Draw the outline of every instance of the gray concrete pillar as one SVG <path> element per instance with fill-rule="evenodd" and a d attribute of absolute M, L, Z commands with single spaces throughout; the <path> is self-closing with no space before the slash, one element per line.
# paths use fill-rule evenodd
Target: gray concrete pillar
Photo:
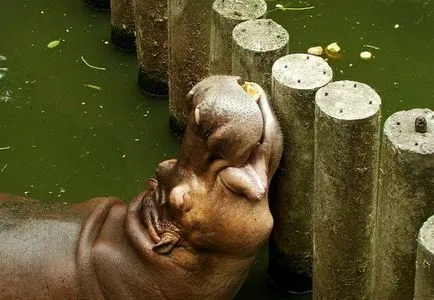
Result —
<path fill-rule="evenodd" d="M 211 29 L 210 54 L 210 75 L 227 75 L 232 73 L 232 33 L 235 26 L 244 21 L 264 17 L 267 9 L 266 1 L 262 0 L 216 0 L 213 5 Z"/>
<path fill-rule="evenodd" d="M 168 68 L 167 64 L 168 54 L 168 49 L 167 45 L 168 41 L 167 14 L 167 0 L 155 0 L 151 1 L 133 0 L 135 25 L 138 65 L 138 78 L 139 86 L 146 92 L 157 95 L 168 95 Z"/>
<path fill-rule="evenodd" d="M 274 227 L 270 238 L 269 251 L 269 278 L 280 288 L 288 291 L 301 292 L 312 290 L 312 260 L 313 256 L 312 233 L 312 219 L 314 176 L 314 145 L 315 95 L 318 89 L 332 81 L 333 71 L 324 59 L 308 54 L 291 54 L 280 58 L 274 64 L 272 70 L 272 103 L 283 133 L 284 143 L 283 155 L 278 170 L 274 176 L 270 191 L 270 204 L 274 220 Z"/>
<path fill-rule="evenodd" d="M 416 265 L 415 286 L 414 300 L 419 300 L 434 299 L 434 216 L 431 216 L 423 225 L 419 232 L 418 240 Z"/>
<path fill-rule="evenodd" d="M 393 114 L 385 121 L 382 145 L 380 169 L 380 182 L 377 209 L 377 221 L 375 243 L 375 266 L 373 292 L 373 299 L 412 299 L 414 291 L 415 264 L 418 232 L 424 221 L 434 213 L 434 112 L 428 109 L 413 109 L 408 111 L 401 111 Z M 415 128 L 425 124 L 424 128 L 416 130 Z"/>
<path fill-rule="evenodd" d="M 172 130 L 178 133 L 182 132 L 186 125 L 188 117 L 188 110 L 186 106 L 185 99 L 187 94 L 194 85 L 209 75 L 209 57 L 210 43 L 211 11 L 214 0 L 186 0 L 182 1 L 174 0 L 168 0 L 168 18 L 169 40 L 169 115 Z"/>
<path fill-rule="evenodd" d="M 378 160 L 380 133 L 381 100 L 377 93 L 366 84 L 350 81 L 336 81 L 318 90 L 316 96 L 315 119 L 315 154 L 313 222 L 313 240 L 314 248 L 313 271 L 313 299 L 340 299 L 344 300 L 369 299 L 372 275 L 372 243 L 375 220 L 375 204 L 377 193 Z"/>
<path fill-rule="evenodd" d="M 123 51 L 127 52 L 131 52 L 135 50 L 135 27 L 134 20 L 133 5 L 132 0 L 110 0 L 111 22 L 111 40 L 113 45 L 117 48 Z"/>
<path fill-rule="evenodd" d="M 287 31 L 280 25 L 270 19 L 256 19 L 243 22 L 237 25 L 233 31 L 232 60 L 232 74 L 242 76 L 244 79 L 255 82 L 262 86 L 265 92 L 269 95 L 271 94 L 271 76 L 272 66 L 275 61 L 288 53 L 288 46 L 289 36 Z"/>

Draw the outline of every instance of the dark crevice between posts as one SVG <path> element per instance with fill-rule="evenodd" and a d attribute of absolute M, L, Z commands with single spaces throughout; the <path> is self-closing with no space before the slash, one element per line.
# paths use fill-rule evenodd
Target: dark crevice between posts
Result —
<path fill-rule="evenodd" d="M 145 93 L 160 97 L 167 96 L 168 94 L 168 86 L 167 82 L 164 82 L 160 80 L 155 79 L 159 77 L 158 76 L 154 76 L 141 70 L 139 70 L 138 77 L 138 83 L 140 87 Z"/>
<path fill-rule="evenodd" d="M 136 48 L 135 43 L 136 38 L 134 34 L 135 33 L 130 30 L 121 28 L 112 27 L 111 32 L 111 41 L 115 48 L 124 52 L 131 53 L 129 52 L 134 52 Z"/>
<path fill-rule="evenodd" d="M 101 11 L 109 11 L 110 9 L 110 0 L 87 0 L 85 1 L 88 6 L 89 7 L 94 10 Z"/>

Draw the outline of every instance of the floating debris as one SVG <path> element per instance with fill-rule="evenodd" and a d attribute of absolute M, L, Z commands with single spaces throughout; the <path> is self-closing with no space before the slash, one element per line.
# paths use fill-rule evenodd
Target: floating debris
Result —
<path fill-rule="evenodd" d="M 54 48 L 58 46 L 60 44 L 61 40 L 60 39 L 58 40 L 54 40 L 50 42 L 47 44 L 47 48 Z"/>
<path fill-rule="evenodd" d="M 376 46 L 372 45 L 365 44 L 364 47 L 373 49 L 377 50 L 381 50 L 381 48 Z"/>
<path fill-rule="evenodd" d="M 6 168 L 8 165 L 9 164 L 5 164 L 0 171 L 1 172 L 3 172 Z"/>
<path fill-rule="evenodd" d="M 86 87 L 94 89 L 100 91 L 102 90 L 102 88 L 98 86 L 90 84 L 84 84 L 85 87 L 86 85 Z"/>
<path fill-rule="evenodd" d="M 395 24 L 394 27 L 396 29 L 397 29 L 401 26 L 399 24 Z"/>
<path fill-rule="evenodd" d="M 81 59 L 88 67 L 99 70 L 106 70 L 106 68 L 102 67 L 100 67 L 94 66 L 90 64 L 85 60 L 83 56 L 81 56 Z"/>
<path fill-rule="evenodd" d="M 276 8 L 269 11 L 267 12 L 271 12 L 276 10 L 289 11 L 300 11 L 313 9 L 315 8 L 314 6 L 300 7 L 291 7 L 285 6 L 281 4 L 276 4 L 275 7 Z"/>
<path fill-rule="evenodd" d="M 307 50 L 307 54 L 308 53 L 312 55 L 320 56 L 322 55 L 324 51 L 322 47 L 323 46 L 313 46 L 315 47 L 311 47 Z"/>
<path fill-rule="evenodd" d="M 333 42 L 326 47 L 325 51 L 326 55 L 330 58 L 337 59 L 341 58 L 342 55 L 340 46 L 339 46 L 337 42 Z"/>
<path fill-rule="evenodd" d="M 360 53 L 360 58 L 363 60 L 369 60 L 373 57 L 371 52 L 367 51 L 364 51 Z"/>
<path fill-rule="evenodd" d="M 7 60 L 7 57 L 6 57 L 2 55 L 0 55 L 0 61 L 4 61 Z"/>

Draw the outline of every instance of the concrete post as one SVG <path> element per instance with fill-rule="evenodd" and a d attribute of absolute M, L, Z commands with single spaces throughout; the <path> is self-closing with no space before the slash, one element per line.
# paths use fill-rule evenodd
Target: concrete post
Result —
<path fill-rule="evenodd" d="M 133 0 L 134 15 L 136 32 L 136 38 L 138 65 L 138 78 L 139 86 L 146 92 L 156 95 L 168 95 L 168 68 L 167 64 L 168 50 L 167 45 L 168 39 L 167 16 L 167 0 L 157 0 L 149 1 Z"/>
<path fill-rule="evenodd" d="M 434 112 L 428 109 L 414 109 L 407 111 L 402 111 L 395 113 L 388 118 L 384 125 L 380 170 L 380 182 L 377 209 L 377 220 L 375 244 L 375 272 L 373 288 L 373 299 L 412 299 L 414 291 L 415 264 L 418 232 L 424 221 L 434 213 Z"/>
<path fill-rule="evenodd" d="M 232 70 L 232 59 L 231 55 L 232 51 L 232 33 L 235 26 L 244 21 L 264 17 L 267 9 L 266 1 L 262 0 L 216 0 L 213 5 L 211 29 L 210 54 L 210 75 L 223 75 L 231 74 Z"/>
<path fill-rule="evenodd" d="M 272 20 L 268 19 L 256 19 L 243 22 L 237 25 L 233 31 L 232 60 L 232 74 L 241 76 L 247 80 L 253 81 L 261 85 L 267 94 L 271 95 L 271 76 L 272 66 L 275 61 L 288 53 L 288 45 L 289 37 L 288 33 L 283 27 Z"/>
<path fill-rule="evenodd" d="M 188 116 L 188 110 L 186 106 L 185 99 L 187 94 L 194 85 L 209 75 L 209 61 L 210 39 L 211 15 L 212 5 L 215 0 L 185 0 L 181 1 L 175 0 L 168 0 L 168 17 L 169 39 L 169 117 L 172 130 L 178 133 L 182 132 L 187 122 Z"/>
<path fill-rule="evenodd" d="M 111 40 L 113 45 L 117 48 L 123 51 L 127 52 L 131 52 L 135 50 L 135 27 L 134 20 L 133 7 L 132 0 L 110 0 L 111 20 Z"/>
<path fill-rule="evenodd" d="M 313 256 L 312 233 L 312 219 L 314 176 L 314 131 L 315 109 L 314 104 L 316 91 L 320 88 L 331 82 L 333 74 L 332 69 L 322 58 L 307 54 L 291 54 L 278 59 L 274 64 L 272 70 L 272 101 L 274 109 L 282 130 L 284 141 L 284 150 L 279 168 L 274 177 L 270 192 L 270 204 L 274 220 L 274 227 L 270 238 L 269 251 L 269 277 L 275 285 L 287 291 L 304 292 L 312 290 L 312 260 Z"/>
<path fill-rule="evenodd" d="M 316 95 L 315 122 L 315 169 L 313 223 L 314 250 L 313 269 L 313 299 L 340 299 L 344 300 L 369 299 L 370 294 L 372 269 L 372 243 L 375 220 L 375 203 L 377 192 L 377 186 L 380 122 L 380 98 L 375 91 L 365 84 L 351 81 L 337 81 L 319 89 Z"/>
<path fill-rule="evenodd" d="M 418 238 L 417 255 L 416 265 L 415 286 L 414 300 L 419 300 L 434 299 L 434 216 L 431 216 L 424 224 L 420 230 Z"/>

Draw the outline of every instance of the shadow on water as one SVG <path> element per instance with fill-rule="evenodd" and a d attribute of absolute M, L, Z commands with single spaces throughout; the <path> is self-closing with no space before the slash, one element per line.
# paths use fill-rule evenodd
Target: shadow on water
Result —
<path fill-rule="evenodd" d="M 127 200 L 144 188 L 146 178 L 154 176 L 154 167 L 159 161 L 176 156 L 179 144 L 169 131 L 167 99 L 155 98 L 143 94 L 137 86 L 137 67 L 134 55 L 127 55 L 114 50 L 109 43 L 110 22 L 108 13 L 94 13 L 87 8 L 83 0 L 64 1 L 42 0 L 18 0 L 2 2 L 0 8 L 0 191 L 65 202 L 80 201 L 96 195 L 115 195 Z M 304 11 L 273 11 L 268 15 L 284 26 L 290 33 L 290 52 L 305 52 L 308 47 L 338 42 L 344 52 L 341 60 L 328 60 L 335 72 L 335 80 L 346 79 L 364 82 L 376 89 L 383 99 L 383 117 L 396 111 L 418 107 L 434 108 L 434 86 L 432 64 L 434 41 L 434 2 L 413 0 L 394 1 L 390 0 L 347 1 L 343 0 L 286 1 L 267 1 L 271 10 L 277 4 L 292 7 L 315 7 Z M 266 278 L 266 248 L 259 257 L 237 299 L 310 299 L 310 295 L 293 297 L 276 294 L 269 289 Z M 363 62 L 358 54 L 365 50 L 371 51 L 376 58 Z M 106 68 L 105 71 L 88 68 L 81 57 L 93 65 Z M 47 48 L 48 42 L 61 39 L 57 47 Z"/>

